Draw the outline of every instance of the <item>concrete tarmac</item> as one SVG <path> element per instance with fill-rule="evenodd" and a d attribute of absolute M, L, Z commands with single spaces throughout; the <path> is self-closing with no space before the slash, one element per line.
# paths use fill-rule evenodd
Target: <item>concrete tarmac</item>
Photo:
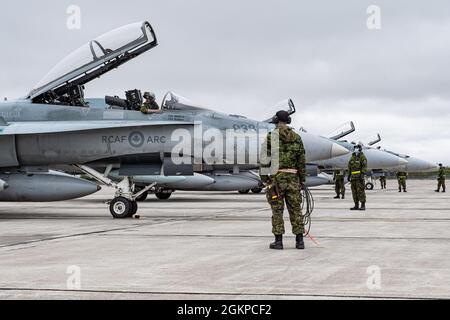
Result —
<path fill-rule="evenodd" d="M 435 193 L 436 181 L 408 180 L 408 193 L 398 193 L 396 182 L 388 180 L 388 190 L 368 191 L 368 210 L 364 212 L 349 212 L 352 203 L 350 189 L 345 200 L 335 200 L 332 185 L 312 190 L 316 203 L 311 234 L 314 240 L 306 239 L 307 250 L 295 250 L 294 237 L 288 233 L 285 238 L 285 251 L 272 251 L 267 248 L 273 239 L 271 232 L 271 213 L 263 195 L 226 193 L 176 192 L 169 201 L 158 200 L 153 196 L 139 206 L 141 219 L 113 220 L 104 202 L 111 198 L 112 190 L 106 189 L 86 198 L 58 203 L 0 203 L 0 299 L 325 299 L 372 298 L 407 299 L 450 298 L 450 193 Z M 289 218 L 286 212 L 286 230 L 290 231 Z"/>

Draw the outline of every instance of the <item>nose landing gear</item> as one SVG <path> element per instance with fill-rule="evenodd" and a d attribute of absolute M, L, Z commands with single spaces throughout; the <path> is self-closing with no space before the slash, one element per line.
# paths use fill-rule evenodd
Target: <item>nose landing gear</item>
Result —
<path fill-rule="evenodd" d="M 133 216 L 137 213 L 138 207 L 137 202 L 129 200 L 123 197 L 117 197 L 111 201 L 110 206 L 110 211 L 113 217 L 117 219 L 121 219 L 128 218 Z"/>
<path fill-rule="evenodd" d="M 125 177 L 121 182 L 117 183 L 108 178 L 107 179 L 107 174 L 104 175 L 89 167 L 82 165 L 74 165 L 88 175 L 101 183 L 116 189 L 115 198 L 109 203 L 110 207 L 110 212 L 113 217 L 117 219 L 122 219 L 132 217 L 137 214 L 138 208 L 137 200 L 147 194 L 150 189 L 154 187 L 156 183 L 151 184 L 140 190 L 135 189 L 133 180 L 129 177 Z M 134 189 L 138 192 L 133 192 Z"/>
<path fill-rule="evenodd" d="M 374 188 L 374 184 L 370 182 L 368 182 L 367 184 L 366 182 L 365 188 L 366 186 L 366 190 L 373 190 Z"/>

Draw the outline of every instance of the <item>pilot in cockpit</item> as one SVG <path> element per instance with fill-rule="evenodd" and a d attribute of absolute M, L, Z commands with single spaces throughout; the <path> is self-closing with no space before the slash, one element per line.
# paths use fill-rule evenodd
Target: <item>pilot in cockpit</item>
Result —
<path fill-rule="evenodd" d="M 145 114 L 147 114 L 157 112 L 161 109 L 156 101 L 156 97 L 154 93 L 149 92 L 145 92 L 143 97 L 144 97 L 145 100 L 141 108 L 141 112 Z"/>

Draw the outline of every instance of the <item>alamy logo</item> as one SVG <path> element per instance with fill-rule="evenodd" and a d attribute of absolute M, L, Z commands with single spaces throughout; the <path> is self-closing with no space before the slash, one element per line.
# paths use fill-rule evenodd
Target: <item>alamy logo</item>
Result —
<path fill-rule="evenodd" d="M 371 30 L 380 30 L 381 28 L 381 8 L 376 5 L 372 5 L 367 8 L 367 12 L 368 16 L 366 24 L 368 29 Z"/>
<path fill-rule="evenodd" d="M 373 265 L 368 267 L 366 272 L 368 276 L 366 283 L 367 288 L 370 290 L 377 290 L 381 289 L 381 269 L 379 266 Z"/>
<path fill-rule="evenodd" d="M 71 5 L 67 7 L 66 13 L 69 15 L 67 19 L 66 25 L 69 30 L 80 30 L 81 28 L 81 8 L 77 5 Z"/>
<path fill-rule="evenodd" d="M 66 285 L 68 290 L 81 290 L 81 269 L 79 266 L 73 265 L 67 268 L 66 272 L 69 276 L 67 279 Z"/>

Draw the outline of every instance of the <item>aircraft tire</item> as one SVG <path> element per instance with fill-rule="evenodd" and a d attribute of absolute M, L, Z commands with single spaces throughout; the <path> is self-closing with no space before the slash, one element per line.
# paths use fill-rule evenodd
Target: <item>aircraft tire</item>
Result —
<path fill-rule="evenodd" d="M 263 189 L 261 188 L 253 188 L 255 189 L 251 189 L 252 193 L 256 194 L 260 194 L 261 193 Z"/>
<path fill-rule="evenodd" d="M 138 210 L 138 206 L 137 202 L 131 202 L 132 206 L 132 210 L 130 211 L 129 216 L 130 218 L 134 216 L 137 212 Z"/>
<path fill-rule="evenodd" d="M 366 184 L 366 190 L 373 190 L 374 188 L 374 184 L 369 182 L 369 183 Z"/>
<path fill-rule="evenodd" d="M 173 192 L 159 192 L 155 193 L 155 196 L 160 200 L 167 200 L 171 197 L 172 193 Z"/>
<path fill-rule="evenodd" d="M 144 193 L 138 197 L 136 199 L 137 202 L 143 202 L 147 199 L 148 195 L 148 192 L 146 192 Z"/>
<path fill-rule="evenodd" d="M 249 190 L 239 190 L 239 192 L 238 190 L 239 194 L 247 194 L 251 191 Z"/>
<path fill-rule="evenodd" d="M 122 219 L 130 217 L 130 214 L 133 210 L 133 202 L 123 197 L 118 197 L 114 199 L 113 199 L 110 204 L 110 211 L 112 215 L 115 219 Z"/>

